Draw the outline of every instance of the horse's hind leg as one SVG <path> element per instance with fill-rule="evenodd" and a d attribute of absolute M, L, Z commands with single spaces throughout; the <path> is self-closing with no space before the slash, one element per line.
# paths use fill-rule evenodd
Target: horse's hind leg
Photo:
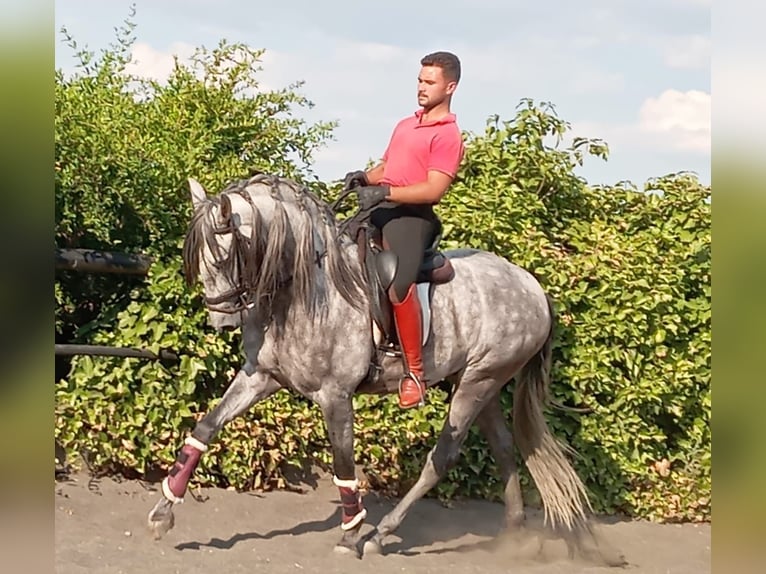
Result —
<path fill-rule="evenodd" d="M 162 485 L 163 496 L 155 505 L 148 515 L 148 525 L 156 540 L 160 538 L 175 525 L 172 509 L 173 505 L 182 502 L 189 481 L 201 457 L 207 446 L 227 423 L 245 412 L 256 403 L 266 398 L 282 387 L 268 375 L 257 371 L 249 376 L 244 370 L 240 370 L 223 396 L 219 404 L 197 423 L 190 436 L 185 441 L 183 446 Z"/>
<path fill-rule="evenodd" d="M 458 461 L 461 447 L 474 420 L 481 409 L 497 388 L 498 384 L 494 379 L 486 379 L 479 382 L 467 382 L 464 378 L 452 399 L 448 415 L 437 442 L 427 456 L 426 462 L 418 480 L 391 512 L 384 516 L 373 535 L 365 544 L 365 552 L 376 553 L 382 552 L 382 544 L 385 537 L 391 534 L 399 527 L 412 506 L 437 484 Z"/>
<path fill-rule="evenodd" d="M 500 470 L 505 486 L 504 496 L 506 515 L 506 529 L 512 529 L 517 528 L 523 525 L 525 518 L 523 502 L 518 469 L 514 453 L 513 439 L 503 414 L 499 393 L 485 406 L 478 416 L 476 421 L 479 428 L 489 445 L 493 456 Z"/>

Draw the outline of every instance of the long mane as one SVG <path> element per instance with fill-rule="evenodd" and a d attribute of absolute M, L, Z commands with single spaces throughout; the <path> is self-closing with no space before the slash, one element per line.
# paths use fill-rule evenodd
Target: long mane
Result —
<path fill-rule="evenodd" d="M 341 251 L 353 243 L 350 237 L 339 231 L 338 223 L 329 205 L 305 187 L 291 180 L 269 174 L 259 173 L 250 178 L 234 181 L 217 196 L 201 203 L 193 214 L 183 245 L 184 272 L 188 283 L 193 282 L 199 274 L 202 250 L 206 244 L 219 263 L 217 272 L 238 278 L 240 285 L 246 289 L 248 299 L 260 316 L 272 316 L 274 297 L 290 288 L 292 302 L 296 302 L 312 315 L 323 308 L 329 290 L 318 272 L 320 266 L 324 271 L 324 276 L 352 306 L 362 310 L 366 297 L 366 282 L 360 266 L 352 266 Z M 245 236 L 238 228 L 232 206 L 232 195 L 243 197 L 251 207 L 252 237 Z M 213 211 L 217 207 L 225 222 L 223 231 L 232 233 L 231 248 L 224 254 L 216 239 Z M 257 201 L 266 197 L 270 202 Z"/>

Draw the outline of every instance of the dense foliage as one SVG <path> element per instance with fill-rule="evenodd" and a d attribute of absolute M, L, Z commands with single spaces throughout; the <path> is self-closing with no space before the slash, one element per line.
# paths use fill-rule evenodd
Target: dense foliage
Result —
<path fill-rule="evenodd" d="M 488 248 L 533 271 L 556 301 L 559 320 L 554 358 L 554 395 L 558 402 L 586 409 L 584 413 L 552 411 L 550 421 L 580 454 L 575 463 L 604 511 L 618 510 L 655 518 L 703 518 L 710 514 L 711 310 L 710 190 L 689 174 L 674 174 L 648 181 L 643 191 L 626 184 L 603 188 L 590 188 L 572 173 L 585 153 L 605 155 L 603 142 L 577 139 L 569 148 L 546 147 L 547 138 L 564 135 L 568 126 L 549 108 L 526 101 L 512 121 L 490 120 L 484 135 L 471 138 L 461 177 L 440 210 L 449 224 L 447 244 Z"/>
<path fill-rule="evenodd" d="M 575 175 L 576 167 L 589 155 L 607 158 L 606 143 L 578 138 L 564 146 L 568 126 L 550 105 L 523 100 L 511 121 L 491 117 L 483 134 L 466 134 L 467 156 L 453 189 L 438 209 L 445 224 L 445 247 L 470 245 L 493 251 L 533 271 L 555 299 L 559 315 L 552 388 L 556 402 L 578 410 L 552 409 L 548 415 L 556 434 L 571 444 L 580 455 L 573 462 L 591 491 L 596 509 L 664 520 L 701 520 L 710 518 L 710 190 L 689 174 L 672 174 L 648 182 L 643 190 L 628 184 L 594 188 Z M 98 58 L 81 51 L 83 67 L 73 79 L 56 74 L 56 237 L 58 245 L 147 252 L 157 257 L 148 277 L 134 280 L 64 274 L 57 277 L 57 326 L 62 338 L 109 345 L 175 350 L 183 356 L 178 364 L 127 359 L 76 357 L 56 388 L 56 438 L 68 451 L 83 454 L 93 469 L 146 476 L 170 463 L 185 434 L 219 399 L 240 361 L 237 335 L 211 332 L 196 288 L 185 287 L 180 272 L 180 243 L 189 215 L 187 175 L 198 177 L 212 190 L 254 168 L 297 177 L 325 195 L 329 189 L 310 175 L 311 154 L 331 136 L 332 122 L 308 126 L 290 116 L 293 106 L 311 105 L 292 88 L 275 92 L 260 91 L 257 80 L 259 50 L 223 43 L 213 51 L 199 50 L 192 65 L 179 65 L 163 85 L 125 75 L 133 28 L 126 26 L 115 45 Z M 330 462 L 324 424 L 316 406 L 283 391 L 227 426 L 202 460 L 196 482 L 242 488 L 284 488 L 291 469 Z M 443 393 L 436 390 L 423 410 L 401 412 L 394 397 L 358 397 L 357 459 L 375 488 L 398 495 L 413 483 L 447 413 Z M 481 496 L 497 500 L 503 492 L 495 466 L 481 437 L 472 431 L 463 450 L 465 457 L 435 491 L 440 497 Z M 504 396 L 510 414 L 511 392 Z"/>
<path fill-rule="evenodd" d="M 117 36 L 117 42 L 98 57 L 66 35 L 80 65 L 71 77 L 57 69 L 55 95 L 55 206 L 57 246 L 146 253 L 164 259 L 174 258 L 191 213 L 187 177 L 196 176 L 212 189 L 253 170 L 274 171 L 305 181 L 315 181 L 309 170 L 312 154 L 328 139 L 335 124 L 329 121 L 311 125 L 294 116 L 295 108 L 314 106 L 312 102 L 298 93 L 299 82 L 280 90 L 264 91 L 259 88 L 260 59 L 264 51 L 222 41 L 214 50 L 199 48 L 186 66 L 178 63 L 168 79 L 162 83 L 128 73 L 133 40 L 133 24 L 128 20 Z M 73 337 L 71 327 L 94 318 L 106 295 L 122 295 L 126 279 L 89 275 L 62 275 L 57 282 L 57 331 Z"/>

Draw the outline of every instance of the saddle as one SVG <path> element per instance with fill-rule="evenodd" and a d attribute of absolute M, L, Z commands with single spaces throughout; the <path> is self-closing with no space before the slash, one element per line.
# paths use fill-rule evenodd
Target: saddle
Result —
<path fill-rule="evenodd" d="M 383 340 L 378 346 L 379 350 L 398 357 L 401 353 L 394 326 L 393 307 L 389 298 L 388 291 L 396 276 L 398 260 L 395 253 L 383 249 L 381 231 L 368 223 L 363 223 L 356 230 L 356 241 L 360 260 L 366 272 L 367 282 L 371 289 L 372 319 L 383 335 Z M 455 272 L 450 260 L 439 249 L 442 236 L 442 224 L 437 220 L 437 229 L 431 244 L 425 251 L 423 261 L 419 269 L 416 284 L 421 305 L 423 332 L 423 346 L 427 342 L 430 331 L 430 311 L 433 289 L 435 285 L 447 283 L 454 278 Z"/>

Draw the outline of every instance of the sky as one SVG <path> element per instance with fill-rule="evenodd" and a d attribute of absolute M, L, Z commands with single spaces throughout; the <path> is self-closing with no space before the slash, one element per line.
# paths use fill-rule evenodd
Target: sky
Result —
<path fill-rule="evenodd" d="M 490 115 L 511 121 L 522 98 L 553 103 L 558 115 L 572 125 L 571 137 L 601 138 L 610 145 L 610 159 L 589 158 L 577 172 L 591 184 L 610 185 L 628 179 L 640 188 L 648 179 L 679 171 L 694 171 L 705 185 L 710 183 L 711 135 L 711 0 L 590 0 L 586 2 L 519 2 L 515 0 L 443 0 L 437 3 L 394 0 L 382 4 L 347 0 L 262 2 L 239 0 L 137 0 L 133 72 L 162 79 L 172 67 L 172 55 L 189 56 L 197 46 L 215 47 L 221 38 L 266 50 L 260 80 L 265 88 L 282 88 L 296 81 L 306 81 L 299 91 L 315 103 L 315 107 L 300 114 L 308 120 L 339 120 L 333 139 L 315 155 L 313 170 L 324 181 L 336 180 L 382 156 L 395 122 L 417 110 L 416 82 L 422 56 L 437 49 L 455 52 L 462 62 L 462 78 L 451 103 L 461 129 L 481 134 Z M 56 67 L 71 72 L 75 60 L 59 31 L 64 25 L 80 45 L 96 51 L 106 48 L 129 13 L 131 1 L 56 0 Z"/>

